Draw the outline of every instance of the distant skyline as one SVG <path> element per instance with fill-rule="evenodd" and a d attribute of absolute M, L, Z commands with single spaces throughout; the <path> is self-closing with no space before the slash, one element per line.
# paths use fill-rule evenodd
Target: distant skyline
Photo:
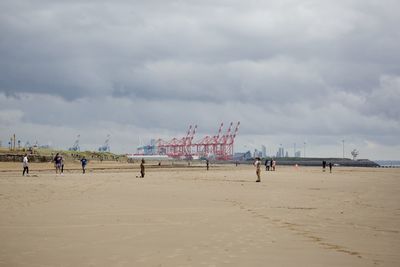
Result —
<path fill-rule="evenodd" d="M 77 135 L 81 134 L 81 149 L 95 150 L 102 145 L 109 133 L 111 150 L 116 153 L 134 153 L 140 141 L 148 142 L 152 139 L 184 136 L 189 125 L 198 124 L 198 132 L 195 138 L 215 134 L 220 123 L 241 122 L 235 147 L 236 151 L 253 151 L 265 144 L 268 154 L 276 153 L 281 143 L 292 155 L 294 142 L 303 156 L 303 145 L 306 141 L 306 156 L 323 157 L 342 157 L 342 140 L 345 140 L 345 155 L 350 158 L 352 149 L 359 149 L 359 158 L 400 160 L 400 31 L 400 2 L 395 0 L 303 1 L 286 0 L 258 1 L 181 1 L 175 0 L 125 1 L 92 1 L 6 0 L 0 3 L 0 139 L 5 147 L 14 132 L 24 144 L 27 140 L 64 149 L 72 146 Z"/>

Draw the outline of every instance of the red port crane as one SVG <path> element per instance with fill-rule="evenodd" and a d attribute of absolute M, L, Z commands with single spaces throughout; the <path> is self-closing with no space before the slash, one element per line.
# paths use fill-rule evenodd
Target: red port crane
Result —
<path fill-rule="evenodd" d="M 232 133 L 233 122 L 231 122 L 225 134 L 221 135 L 223 126 L 222 122 L 216 135 L 212 136 L 206 136 L 199 140 L 194 142 L 193 141 L 197 128 L 196 124 L 193 128 L 191 124 L 185 137 L 179 138 L 173 138 L 169 141 L 165 141 L 161 139 L 157 139 L 157 150 L 159 155 L 167 155 L 173 158 L 180 158 L 191 159 L 195 157 L 203 157 L 208 158 L 212 157 L 218 160 L 230 160 L 233 158 L 234 146 L 234 142 L 239 128 L 240 122 L 237 123 Z"/>

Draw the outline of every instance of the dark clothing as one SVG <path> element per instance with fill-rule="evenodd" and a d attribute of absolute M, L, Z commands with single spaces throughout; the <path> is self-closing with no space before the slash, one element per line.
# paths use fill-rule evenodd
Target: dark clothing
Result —
<path fill-rule="evenodd" d="M 23 175 L 24 177 L 26 171 L 26 174 L 29 174 L 29 169 L 26 165 L 26 167 L 24 167 L 23 171 Z"/>
<path fill-rule="evenodd" d="M 145 168 L 143 162 L 140 164 L 140 168 L 141 178 L 144 178 L 145 174 Z"/>
<path fill-rule="evenodd" d="M 82 166 L 86 166 L 87 162 L 87 159 L 83 158 L 82 160 L 81 158 L 81 162 Z"/>
<path fill-rule="evenodd" d="M 58 154 L 58 155 L 55 156 L 53 160 L 55 163 L 56 172 L 57 174 L 59 170 L 61 174 L 62 172 L 63 174 L 63 160 L 62 156 Z"/>
<path fill-rule="evenodd" d="M 265 163 L 266 171 L 269 171 L 270 167 L 270 165 L 269 161 L 266 160 Z"/>
<path fill-rule="evenodd" d="M 55 164 L 60 164 L 61 166 L 62 161 L 62 157 L 58 155 L 58 157 L 57 155 L 54 159 Z"/>
<path fill-rule="evenodd" d="M 81 160 L 82 167 L 82 171 L 84 175 L 85 173 L 85 168 L 87 164 L 87 159 L 83 158 Z"/>

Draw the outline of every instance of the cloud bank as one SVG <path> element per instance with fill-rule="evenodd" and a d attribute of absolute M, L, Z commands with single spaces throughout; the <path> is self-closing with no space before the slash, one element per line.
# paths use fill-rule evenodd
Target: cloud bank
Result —
<path fill-rule="evenodd" d="M 116 152 L 134 152 L 140 140 L 162 137 L 167 138 L 185 134 L 188 124 L 198 124 L 200 134 L 214 134 L 220 122 L 241 121 L 236 150 L 255 149 L 264 144 L 272 155 L 281 143 L 291 152 L 295 142 L 299 149 L 307 142 L 307 156 L 341 156 L 341 140 L 346 139 L 347 155 L 354 148 L 360 149 L 360 157 L 399 159 L 400 111 L 400 53 L 397 47 L 400 37 L 398 30 L 400 5 L 397 1 L 296 1 L 152 1 L 3 1 L 0 6 L 0 138 L 4 143 L 14 131 L 24 140 L 48 143 L 61 148 L 69 147 L 77 134 L 81 134 L 82 148 L 95 149 L 102 144 L 107 134 L 112 134 L 111 147 Z"/>

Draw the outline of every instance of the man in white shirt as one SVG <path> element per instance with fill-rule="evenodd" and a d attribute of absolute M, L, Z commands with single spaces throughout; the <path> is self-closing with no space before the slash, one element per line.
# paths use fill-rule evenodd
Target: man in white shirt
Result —
<path fill-rule="evenodd" d="M 29 170 L 28 157 L 26 153 L 23 158 L 23 176 L 25 176 L 25 171 L 28 176 L 29 174 Z"/>

